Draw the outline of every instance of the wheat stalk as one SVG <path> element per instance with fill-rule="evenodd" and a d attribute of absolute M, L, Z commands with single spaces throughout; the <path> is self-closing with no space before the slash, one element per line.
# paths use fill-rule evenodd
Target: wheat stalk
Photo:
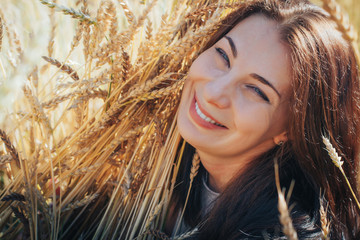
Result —
<path fill-rule="evenodd" d="M 76 19 L 81 20 L 79 21 L 84 21 L 90 24 L 94 24 L 97 22 L 88 15 L 86 14 L 81 11 L 72 9 L 74 8 L 70 8 L 60 5 L 57 4 L 47 0 L 40 0 L 41 3 L 49 7 L 49 8 L 53 8 L 57 11 L 63 12 L 65 15 L 69 15 Z"/>
<path fill-rule="evenodd" d="M 288 205 L 285 199 L 284 193 L 281 189 L 280 185 L 279 172 L 277 161 L 275 159 L 275 176 L 276 184 L 278 195 L 278 209 L 280 214 L 279 218 L 282 226 L 282 230 L 286 237 L 290 240 L 297 240 L 298 238 L 297 233 L 293 225 L 291 217 L 289 212 Z"/>
<path fill-rule="evenodd" d="M 198 153 L 196 151 L 193 157 L 192 164 L 190 172 L 190 181 L 188 190 L 187 195 L 182 212 L 180 218 L 180 220 L 177 225 L 175 229 L 176 229 L 174 233 L 176 235 L 179 229 L 181 221 L 183 217 L 188 200 L 190 193 L 193 181 L 197 174 L 200 166 L 200 158 Z"/>
<path fill-rule="evenodd" d="M 340 156 L 338 156 L 338 154 L 336 150 L 333 146 L 328 138 L 324 136 L 322 136 L 322 139 L 328 153 L 331 159 L 335 166 L 339 169 L 343 176 L 349 188 L 358 207 L 360 210 L 360 204 L 356 196 L 355 192 L 354 192 L 350 183 L 342 167 L 343 163 Z"/>

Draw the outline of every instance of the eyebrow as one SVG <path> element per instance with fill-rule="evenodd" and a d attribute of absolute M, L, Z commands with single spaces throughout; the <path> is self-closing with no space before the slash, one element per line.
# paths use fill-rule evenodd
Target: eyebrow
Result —
<path fill-rule="evenodd" d="M 228 41 L 230 45 L 231 49 L 232 52 L 234 57 L 236 58 L 237 56 L 237 50 L 235 45 L 232 39 L 228 36 L 224 36 Z"/>
<path fill-rule="evenodd" d="M 273 85 L 267 80 L 261 76 L 255 73 L 251 73 L 253 74 L 250 74 L 250 76 L 266 85 L 268 85 L 270 87 L 276 92 L 280 99 L 281 97 L 281 95 Z"/>
<path fill-rule="evenodd" d="M 280 99 L 281 97 L 281 95 L 275 87 L 267 80 L 261 76 L 255 73 L 251 73 L 250 76 L 266 85 L 272 88 L 276 93 L 279 97 Z M 231 48 L 232 53 L 235 58 L 237 57 L 237 50 L 235 45 L 231 37 L 227 36 L 224 36 L 228 41 Z"/>

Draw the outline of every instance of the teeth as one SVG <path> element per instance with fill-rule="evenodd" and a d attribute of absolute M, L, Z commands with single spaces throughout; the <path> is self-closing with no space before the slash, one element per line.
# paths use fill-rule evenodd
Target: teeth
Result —
<path fill-rule="evenodd" d="M 207 122 L 208 122 L 221 127 L 225 127 L 224 126 L 218 123 L 211 119 L 201 112 L 201 111 L 196 101 L 195 104 L 195 108 L 197 113 L 201 118 Z"/>

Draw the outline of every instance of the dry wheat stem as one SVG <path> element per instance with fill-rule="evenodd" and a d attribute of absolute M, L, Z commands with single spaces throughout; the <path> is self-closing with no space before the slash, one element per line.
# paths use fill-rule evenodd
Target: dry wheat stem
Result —
<path fill-rule="evenodd" d="M 288 239 L 291 240 L 297 240 L 298 238 L 297 233 L 293 225 L 290 215 L 287 203 L 285 199 L 284 193 L 281 189 L 280 184 L 278 164 L 276 160 L 274 165 L 275 167 L 275 176 L 276 184 L 278 195 L 278 208 L 280 215 L 280 217 L 279 217 L 283 232 Z"/>
<path fill-rule="evenodd" d="M 84 21 L 90 24 L 96 24 L 96 21 L 94 20 L 88 15 L 79 10 L 77 11 L 71 8 L 70 8 L 60 5 L 57 4 L 47 0 L 40 0 L 41 3 L 49 7 L 49 8 L 53 8 L 57 11 L 63 12 L 65 15 L 69 15 L 76 19 L 79 19 L 80 21 Z"/>

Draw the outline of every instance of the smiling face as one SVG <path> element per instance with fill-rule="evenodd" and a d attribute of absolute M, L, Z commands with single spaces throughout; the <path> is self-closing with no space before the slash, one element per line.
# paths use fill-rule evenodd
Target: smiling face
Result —
<path fill-rule="evenodd" d="M 240 22 L 227 34 L 211 47 L 205 51 L 195 60 L 190 69 L 184 88 L 179 109 L 178 122 L 179 130 L 184 139 L 196 148 L 201 155 L 219 159 L 225 163 L 225 160 L 232 161 L 250 160 L 275 146 L 275 144 L 286 139 L 288 104 L 290 85 L 290 59 L 287 48 L 281 43 L 277 23 L 262 15 L 256 14 L 249 17 Z"/>

